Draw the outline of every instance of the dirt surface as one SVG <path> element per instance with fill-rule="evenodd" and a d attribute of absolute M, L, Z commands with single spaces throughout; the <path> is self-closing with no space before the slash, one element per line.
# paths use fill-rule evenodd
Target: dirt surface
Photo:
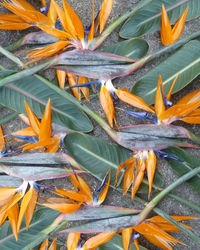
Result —
<path fill-rule="evenodd" d="M 170 198 L 167 197 L 157 206 L 170 215 L 200 216 L 192 210 Z M 124 87 L 130 90 L 135 82 L 149 70 L 165 58 L 162 57 L 150 63 L 130 76 L 123 78 L 114 80 L 113 83 L 116 88 L 120 88 Z M 79 15 L 85 26 L 91 23 L 92 0 L 87 1 L 83 0 L 76 1 L 74 0 L 68 0 L 68 2 Z M 134 200 L 132 201 L 126 197 L 124 199 L 117 191 L 110 190 L 106 200 L 106 204 L 121 206 L 126 207 L 142 208 L 141 204 L 140 204 Z M 188 184 L 183 184 L 173 191 L 173 193 L 181 196 L 200 206 L 200 199 L 198 193 L 191 188 Z M 114 0 L 114 5 L 109 22 L 110 23 L 118 16 L 133 7 L 138 1 Z M 170 167 L 165 160 L 159 160 L 157 166 L 157 170 L 161 173 L 165 180 L 165 186 L 167 186 L 174 182 L 178 177 Z M 18 39 L 30 31 L 27 30 L 23 31 L 0 31 L 0 45 L 5 46 Z M 185 246 L 178 244 L 173 248 L 177 250 L 184 249 L 189 249 L 194 250 L 199 248 L 196 242 L 193 241 L 181 232 L 179 233 L 173 233 L 172 235 L 186 244 L 188 245 Z M 149 53 L 155 52 L 162 47 L 159 38 L 159 32 L 155 32 L 144 36 L 144 38 L 148 41 L 150 48 Z M 200 86 L 199 77 L 198 77 L 180 92 L 173 96 L 172 101 L 175 102 L 187 93 L 199 88 Z M 3 126 L 5 133 L 10 133 L 20 129 L 25 126 L 18 117 Z M 188 22 L 185 26 L 182 37 L 188 36 L 187 35 L 199 30 L 200 22 L 200 18 L 195 19 L 195 20 Z M 137 123 L 139 121 L 121 112 L 117 112 L 117 118 L 120 125 L 125 125 Z M 89 106 L 104 118 L 105 117 L 99 103 L 98 97 L 94 96 L 91 100 Z M 121 40 L 118 35 L 119 29 L 118 29 L 111 34 L 111 35 L 104 43 L 102 46 L 112 44 Z M 96 136 L 109 140 L 109 138 L 101 128 L 94 122 L 94 126 L 95 128 L 93 134 Z M 192 227 L 195 233 L 200 236 L 200 229 L 199 231 L 200 224 L 199 220 L 197 220 L 186 223 Z M 63 179 L 59 180 L 47 181 L 44 182 L 53 185 L 58 185 L 62 187 L 67 187 L 67 181 Z M 86 175 L 84 177 L 89 184 L 94 187 L 98 184 L 98 181 L 90 176 Z M 188 128 L 195 133 L 200 135 L 199 125 L 184 125 L 184 127 Z M 140 243 L 149 249 L 153 250 L 157 248 L 141 238 Z M 8 68 L 11 64 L 7 59 L 1 57 L 1 64 Z M 6 108 L 0 111 L 0 118 L 5 116 L 11 111 Z M 51 79 L 56 75 L 53 71 L 47 71 L 45 75 Z M 200 156 L 199 151 L 197 150 L 188 150 L 197 156 Z M 4 8 L 0 6 L 0 13 L 7 13 Z M 124 108 L 128 106 L 120 103 L 118 106 Z M 37 7 L 38 1 L 30 1 Z M 100 5 L 99 0 L 96 6 Z"/>

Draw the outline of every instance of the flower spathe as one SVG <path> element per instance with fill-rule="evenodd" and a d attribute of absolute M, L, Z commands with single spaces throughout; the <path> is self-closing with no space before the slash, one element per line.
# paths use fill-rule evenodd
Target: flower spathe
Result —
<path fill-rule="evenodd" d="M 162 5 L 162 9 L 161 24 L 161 29 L 160 33 L 161 39 L 162 44 L 166 46 L 171 44 L 178 40 L 183 30 L 187 14 L 188 10 L 188 7 L 186 8 L 181 16 L 172 29 L 169 19 L 166 11 L 164 5 Z"/>

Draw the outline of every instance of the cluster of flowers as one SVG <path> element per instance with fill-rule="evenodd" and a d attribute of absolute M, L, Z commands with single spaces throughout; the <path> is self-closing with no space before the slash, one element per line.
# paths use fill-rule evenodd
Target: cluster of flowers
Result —
<path fill-rule="evenodd" d="M 81 20 L 65 0 L 63 0 L 63 9 L 53 0 L 47 2 L 41 1 L 43 7 L 40 12 L 24 0 L 11 0 L 0 3 L 14 14 L 0 14 L 0 29 L 13 30 L 22 30 L 33 26 L 42 30 L 41 36 L 49 35 L 55 38 L 51 44 L 28 53 L 27 58 L 32 59 L 26 65 L 32 63 L 73 48 L 94 50 L 98 46 L 94 45 L 95 34 L 102 33 L 112 8 L 113 0 L 104 0 L 97 16 L 95 18 L 94 3 L 91 26 L 85 30 Z M 175 79 L 166 97 L 165 97 L 162 79 L 159 75 L 154 106 L 149 106 L 139 97 L 134 95 L 125 89 L 115 89 L 110 79 L 105 81 L 100 79 L 89 82 L 88 78 L 71 74 L 57 69 L 57 76 L 60 88 L 65 88 L 66 76 L 76 99 L 81 100 L 81 92 L 89 103 L 89 89 L 93 82 L 100 84 L 100 91 L 99 98 L 109 124 L 113 129 L 114 121 L 118 129 L 115 113 L 115 103 L 118 99 L 136 108 L 144 110 L 141 112 L 125 111 L 134 117 L 146 119 L 154 124 L 154 130 L 175 128 L 171 123 L 178 120 L 194 124 L 200 124 L 200 89 L 185 96 L 174 105 L 170 100 L 173 88 L 178 76 Z M 171 249 L 170 244 L 182 243 L 166 233 L 179 230 L 160 216 L 155 216 L 134 227 L 128 228 L 115 232 L 98 234 L 86 240 L 81 233 L 68 233 L 67 246 L 68 250 L 81 249 L 92 249 L 108 241 L 116 234 L 122 235 L 124 249 L 130 249 L 132 242 L 139 249 L 137 238 L 142 235 L 155 245 L 165 249 Z M 38 198 L 38 192 L 41 187 L 38 183 L 25 181 L 19 188 L 11 188 L 7 187 L 0 189 L 0 226 L 8 218 L 16 239 L 25 214 L 27 230 L 32 218 Z M 101 186 L 96 192 L 92 192 L 86 182 L 78 175 L 71 174 L 70 179 L 75 189 L 67 190 L 52 187 L 44 188 L 61 197 L 44 199 L 47 203 L 41 204 L 64 213 L 73 213 L 82 206 L 100 206 L 105 199 L 109 188 L 111 174 L 109 170 Z M 14 152 L 22 152 L 34 149 L 39 150 L 44 153 L 55 153 L 62 145 L 62 139 L 52 132 L 51 115 L 51 104 L 50 99 L 47 104 L 41 122 L 25 101 L 25 105 L 28 118 L 21 116 L 29 127 L 13 133 L 12 135 L 15 140 L 25 141 L 25 144 L 15 149 Z M 132 185 L 132 200 L 141 185 L 146 170 L 149 184 L 149 198 L 151 192 L 156 166 L 156 156 L 173 157 L 161 151 L 167 146 L 157 146 L 143 149 L 134 150 L 131 158 L 119 165 L 116 175 L 116 186 L 118 182 L 118 175 L 125 166 L 123 191 L 125 196 Z M 165 9 L 163 4 L 161 23 L 161 42 L 165 45 L 171 44 L 179 38 L 183 29 L 188 9 L 187 8 L 172 29 Z M 5 143 L 1 129 L 1 157 L 14 153 L 5 151 Z M 177 221 L 195 218 L 183 216 L 171 216 Z M 117 143 L 131 149 L 119 135 Z M 46 249 L 48 245 L 48 239 L 41 245 L 40 249 Z M 121 133 L 130 131 L 131 127 L 121 128 Z M 57 243 L 55 238 L 49 250 Z M 21 199 L 20 209 L 18 203 Z M 192 146 L 185 144 L 181 146 Z"/>

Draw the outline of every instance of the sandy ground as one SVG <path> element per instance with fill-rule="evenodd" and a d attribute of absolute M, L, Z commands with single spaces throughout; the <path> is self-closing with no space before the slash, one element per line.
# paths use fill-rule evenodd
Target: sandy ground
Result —
<path fill-rule="evenodd" d="M 185 206 L 167 197 L 157 206 L 162 209 L 170 215 L 177 215 L 200 216 L 197 213 Z M 130 90 L 134 83 L 150 69 L 161 61 L 164 57 L 160 58 L 147 65 L 133 74 L 125 78 L 117 79 L 113 81 L 114 85 L 119 88 L 124 87 Z M 74 0 L 68 0 L 68 2 L 80 16 L 82 21 L 86 25 L 90 24 L 92 8 L 92 0 L 87 1 L 83 0 L 76 1 Z M 106 204 L 128 207 L 143 208 L 140 204 L 127 198 L 123 198 L 117 191 L 110 190 L 108 197 L 106 200 Z M 185 198 L 198 205 L 200 205 L 200 199 L 198 193 L 191 188 L 188 184 L 183 184 L 173 191 L 173 193 Z M 157 169 L 163 176 L 165 180 L 165 186 L 167 186 L 174 182 L 178 177 L 170 167 L 165 160 L 159 160 L 158 162 Z M 131 8 L 139 1 L 115 0 L 114 5 L 109 22 L 110 23 L 118 16 Z M 27 31 L 0 31 L 0 45 L 5 46 L 18 39 L 25 34 L 29 32 Z M 177 239 L 183 241 L 187 246 L 178 245 L 173 248 L 177 250 L 184 249 L 199 249 L 197 243 L 193 241 L 182 233 L 173 233 Z M 154 32 L 143 37 L 148 41 L 150 48 L 149 53 L 157 51 L 161 46 L 159 39 L 159 32 Z M 190 85 L 184 88 L 181 92 L 174 95 L 172 100 L 175 102 L 190 91 L 200 88 L 199 78 L 196 78 Z M 182 37 L 184 37 L 196 31 L 198 31 L 200 23 L 200 17 L 195 20 L 191 21 L 186 24 Z M 20 119 L 16 118 L 8 123 L 3 125 L 5 132 L 11 132 L 16 131 L 24 126 Z M 119 112 L 116 117 L 118 117 L 119 125 L 131 124 L 135 123 L 134 119 Z M 97 97 L 93 97 L 91 101 L 90 106 L 98 113 L 104 117 L 104 116 Z M 119 28 L 104 42 L 103 46 L 108 45 L 121 40 L 118 35 Z M 94 123 L 95 127 L 93 134 L 97 136 L 108 140 L 109 138 L 101 128 Z M 195 233 L 200 236 L 199 225 L 200 227 L 200 221 L 193 221 L 187 225 L 191 225 Z M 57 185 L 65 187 L 67 186 L 66 180 L 61 180 L 57 181 L 45 182 L 52 185 Z M 185 126 L 197 134 L 200 134 L 199 125 L 187 125 Z M 86 175 L 85 178 L 92 186 L 97 186 L 98 181 Z M 149 249 L 158 249 L 141 238 L 141 243 Z M 11 63 L 6 59 L 1 59 L 1 64 L 8 67 Z M 10 111 L 6 109 L 1 110 L 0 117 L 7 115 Z M 52 78 L 55 76 L 54 72 L 49 72 L 45 74 Z M 200 155 L 198 150 L 193 150 L 194 155 Z M 0 6 L 0 13 L 4 13 L 5 9 Z M 36 5 L 39 1 L 30 1 Z M 127 106 L 120 104 L 123 108 Z"/>

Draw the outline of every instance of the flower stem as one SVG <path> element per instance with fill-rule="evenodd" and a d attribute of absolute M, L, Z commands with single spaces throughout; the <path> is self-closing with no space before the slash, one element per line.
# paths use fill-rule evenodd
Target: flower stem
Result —
<path fill-rule="evenodd" d="M 190 179 L 196 175 L 200 173 L 200 167 L 198 167 L 186 174 L 181 177 L 176 181 L 159 193 L 154 199 L 149 202 L 143 210 L 140 215 L 139 222 L 140 223 L 145 220 L 145 219 L 151 211 L 160 201 L 161 200 L 170 192 L 175 188 L 186 181 Z"/>

